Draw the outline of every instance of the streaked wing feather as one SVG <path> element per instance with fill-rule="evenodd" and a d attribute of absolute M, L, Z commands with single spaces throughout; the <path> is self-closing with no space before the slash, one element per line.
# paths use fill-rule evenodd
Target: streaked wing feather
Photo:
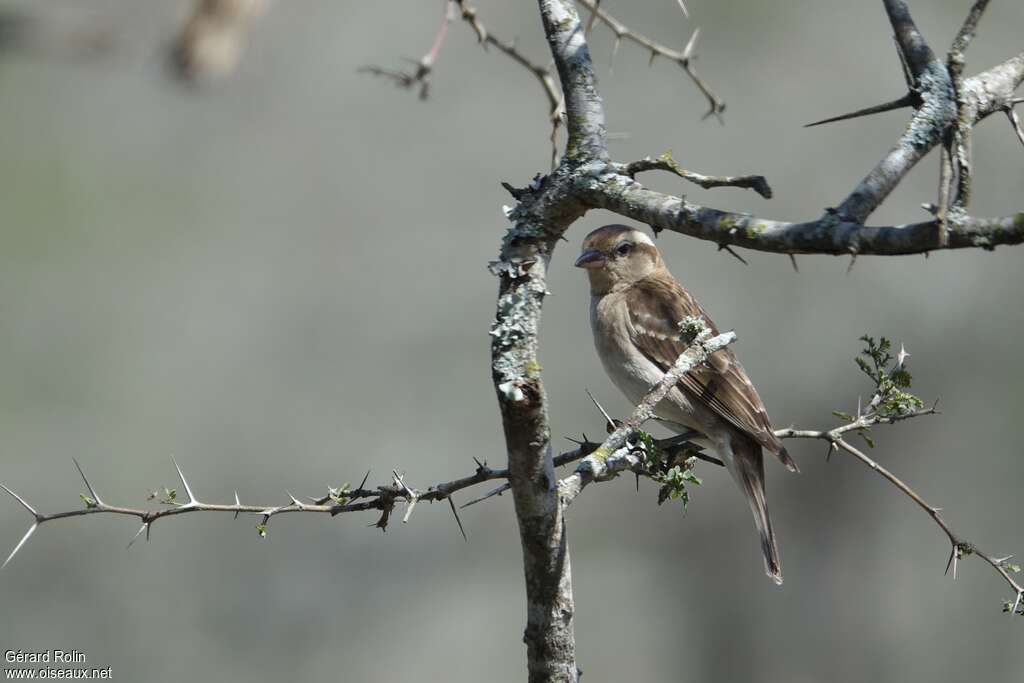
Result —
<path fill-rule="evenodd" d="M 671 277 L 651 277 L 639 282 L 631 288 L 626 297 L 633 341 L 648 358 L 664 371 L 673 365 L 686 346 L 679 338 L 678 324 L 687 316 L 697 316 L 705 320 L 714 334 L 718 334 L 718 328 L 697 301 Z M 773 453 L 782 451 L 782 445 L 773 432 L 771 424 L 761 399 L 732 351 L 728 348 L 715 352 L 707 366 L 685 374 L 680 384 L 691 399 L 699 401 Z"/>

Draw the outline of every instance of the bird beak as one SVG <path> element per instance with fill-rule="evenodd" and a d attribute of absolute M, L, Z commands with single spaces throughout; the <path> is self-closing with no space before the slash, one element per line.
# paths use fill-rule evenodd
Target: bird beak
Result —
<path fill-rule="evenodd" d="M 592 269 L 598 269 L 603 268 L 606 264 L 606 259 L 598 250 L 590 249 L 582 253 L 576 261 L 574 265 L 579 268 Z"/>

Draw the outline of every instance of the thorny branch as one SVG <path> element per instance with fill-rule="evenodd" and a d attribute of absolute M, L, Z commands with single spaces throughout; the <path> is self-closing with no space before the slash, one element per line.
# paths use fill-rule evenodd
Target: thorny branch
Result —
<path fill-rule="evenodd" d="M 370 525 L 385 531 L 397 502 L 407 504 L 402 523 L 408 522 L 416 503 L 448 500 L 462 536 L 467 537 L 453 500 L 453 493 L 488 481 L 506 480 L 502 485 L 464 504 L 464 508 L 509 491 L 508 470 L 477 461 L 476 470 L 468 476 L 432 485 L 422 492 L 409 485 L 397 470 L 392 472 L 392 484 L 366 488 L 369 472 L 355 489 L 346 484 L 328 488 L 328 494 L 302 501 L 286 491 L 289 502 L 277 505 L 243 505 L 236 490 L 233 504 L 201 503 L 176 461 L 172 458 L 186 500 L 179 502 L 177 490 L 168 488 L 150 494 L 149 499 L 158 499 L 165 507 L 153 509 L 132 508 L 105 503 L 77 460 L 72 459 L 88 493 L 79 494 L 85 507 L 53 513 L 40 513 L 17 493 L 0 482 L 0 487 L 28 511 L 35 521 L 0 566 L 5 568 L 41 524 L 65 518 L 101 514 L 137 517 L 142 524 L 129 543 L 129 547 L 144 533 L 148 542 L 155 521 L 192 512 L 220 512 L 255 515 L 259 520 L 255 527 L 262 538 L 267 536 L 270 519 L 280 514 L 300 512 L 336 515 L 344 513 L 375 510 L 382 511 L 379 519 Z M 864 369 L 876 382 L 875 390 L 865 407 L 859 400 L 855 415 L 834 411 L 845 423 L 829 429 L 814 430 L 791 427 L 774 432 L 781 439 L 815 439 L 827 442 L 826 461 L 835 450 L 845 452 L 887 480 L 926 512 L 945 534 L 952 547 L 946 571 L 957 577 L 959 559 L 974 554 L 991 566 L 1012 588 L 1016 600 L 1004 604 L 1004 610 L 1024 615 L 1021 605 L 1024 588 L 1012 575 L 1020 569 L 1009 561 L 1012 556 L 994 557 L 953 531 L 941 515 L 942 508 L 932 506 L 900 478 L 847 440 L 851 435 L 860 435 L 872 449 L 875 444 L 869 435 L 871 428 L 938 413 L 937 404 L 927 408 L 891 381 L 905 370 L 905 359 L 911 355 L 901 348 L 891 369 L 885 369 L 892 357 L 881 357 L 874 370 Z M 555 468 L 578 462 L 575 471 L 557 482 L 561 504 L 568 507 L 590 483 L 610 481 L 626 470 L 650 477 L 651 450 L 635 438 L 643 424 L 651 418 L 655 407 L 684 374 L 704 363 L 709 355 L 735 341 L 736 333 L 729 332 L 713 337 L 698 318 L 687 331 L 694 341 L 657 385 L 652 387 L 625 422 L 615 421 L 594 401 L 609 424 L 609 435 L 599 444 L 584 437 L 577 447 L 553 458 Z M 686 434 L 652 442 L 654 455 L 685 453 L 721 466 L 721 461 L 702 453 L 688 440 L 697 434 Z M 883 339 L 882 356 L 887 352 L 887 342 Z"/>
<path fill-rule="evenodd" d="M 236 494 L 234 504 L 202 504 L 176 465 L 187 500 L 181 504 L 175 491 L 165 490 L 164 508 L 149 510 L 113 506 L 103 501 L 80 469 L 89 495 L 83 495 L 84 509 L 48 514 L 39 513 L 11 489 L 2 487 L 33 516 L 33 524 L 6 561 L 21 549 L 40 524 L 67 517 L 103 513 L 137 517 L 147 538 L 156 519 L 196 511 L 258 514 L 261 536 L 272 516 L 289 512 L 343 513 L 364 510 L 380 510 L 376 527 L 385 528 L 398 502 L 406 503 L 405 520 L 419 501 L 448 500 L 458 490 L 493 479 L 507 479 L 513 494 L 523 553 L 527 609 L 526 644 L 530 681 L 578 681 L 573 630 L 574 606 L 564 511 L 586 481 L 600 481 L 628 468 L 637 471 L 627 425 L 615 429 L 603 447 L 584 440 L 577 449 L 556 457 L 552 452 L 546 400 L 536 353 L 548 268 L 554 249 L 574 221 L 593 208 L 604 208 L 650 225 L 727 245 L 780 253 L 877 254 L 925 253 L 940 248 L 985 247 L 1024 242 L 1024 212 L 1001 218 L 973 218 L 964 212 L 970 187 L 969 129 L 996 111 L 1005 113 L 1024 142 L 1014 106 L 1022 101 L 1013 94 L 1024 79 L 1024 52 L 974 77 L 962 77 L 963 55 L 987 3 L 976 0 L 944 63 L 938 59 L 916 26 L 904 1 L 883 0 L 895 37 L 909 93 L 894 102 L 855 113 L 861 115 L 908 105 L 914 110 L 898 142 L 839 205 L 815 220 L 801 223 L 765 220 L 749 215 L 709 208 L 644 188 L 631 175 L 644 170 L 666 170 L 701 184 L 747 186 L 767 194 L 767 183 L 710 178 L 682 170 L 674 160 L 615 163 L 608 154 L 603 105 L 596 84 L 584 26 L 571 0 L 537 0 L 555 69 L 526 59 L 512 44 L 493 39 L 464 1 L 446 0 L 443 21 L 430 51 L 404 83 L 424 89 L 457 7 L 484 47 L 492 45 L 532 72 L 543 87 L 556 124 L 563 120 L 568 136 L 564 154 L 550 174 L 513 193 L 518 203 L 506 212 L 511 223 L 492 271 L 499 279 L 496 313 L 491 329 L 491 368 L 506 440 L 508 468 L 500 471 L 479 463 L 475 474 L 418 491 L 395 470 L 392 483 L 375 489 L 339 487 L 306 503 L 289 494 L 287 503 L 276 506 L 243 505 Z M 952 531 L 935 509 L 903 482 L 846 440 L 848 434 L 866 435 L 870 427 L 931 413 L 899 394 L 904 356 L 901 352 L 897 368 L 884 371 L 873 361 L 877 392 L 867 408 L 832 430 L 779 430 L 782 438 L 817 438 L 867 464 L 923 508 L 944 531 L 952 546 L 951 567 L 968 554 L 978 554 L 1002 576 L 1016 593 L 1006 610 L 1022 614 L 1022 587 L 1009 575 L 1016 567 L 984 553 Z M 869 227 L 863 223 L 920 160 L 941 142 L 945 150 L 938 204 L 931 209 L 935 219 L 912 225 Z M 624 38 L 680 65 L 708 98 L 711 114 L 720 115 L 725 106 L 691 69 L 696 31 L 682 51 L 674 51 L 635 33 L 610 16 L 597 0 L 578 1 L 616 35 L 616 45 Z M 592 456 L 559 485 L 553 467 Z M 559 76 L 560 93 L 554 89 L 554 72 Z"/>
<path fill-rule="evenodd" d="M 649 157 L 619 166 L 619 172 L 623 175 L 634 179 L 637 173 L 654 170 L 661 170 L 670 172 L 690 182 L 707 189 L 718 187 L 735 187 L 753 190 L 766 199 L 772 198 L 772 191 L 764 176 L 760 175 L 728 176 L 709 176 L 683 169 L 675 160 L 670 149 L 655 159 Z"/>
<path fill-rule="evenodd" d="M 590 206 L 607 209 L 650 225 L 656 230 L 669 230 L 726 245 L 779 253 L 868 254 L 889 255 L 924 253 L 937 249 L 984 248 L 1024 243 L 1024 212 L 997 218 L 972 218 L 965 211 L 970 189 L 970 128 L 994 113 L 1004 111 L 1023 140 L 1012 106 L 1021 101 L 1014 93 L 1024 79 L 1024 52 L 986 71 L 969 78 L 961 77 L 963 54 L 987 2 L 976 1 L 944 64 L 938 60 L 914 23 L 904 2 L 887 0 L 885 6 L 895 33 L 901 62 L 907 76 L 909 93 L 896 101 L 818 122 L 836 121 L 906 106 L 915 108 L 901 139 L 836 208 L 828 208 L 819 219 L 802 222 L 772 221 L 748 214 L 708 208 L 682 198 L 648 190 L 638 183 L 620 165 L 612 164 L 578 183 L 578 193 Z M 866 226 L 865 221 L 907 174 L 940 141 L 946 148 L 938 205 L 928 205 L 936 218 L 926 222 L 889 226 Z"/>
<path fill-rule="evenodd" d="M 619 45 L 623 39 L 634 43 L 649 51 L 649 63 L 653 64 L 656 58 L 661 57 L 674 62 L 681 67 L 708 101 L 709 109 L 703 118 L 714 116 L 720 121 L 727 105 L 712 90 L 707 82 L 702 79 L 693 68 L 694 52 L 699 34 L 699 28 L 694 30 L 685 46 L 682 50 L 674 50 L 632 30 L 601 7 L 600 0 L 579 0 L 580 4 L 589 11 L 615 34 L 615 43 L 613 47 L 613 61 Z M 683 13 L 687 15 L 685 7 L 680 3 Z"/>
<path fill-rule="evenodd" d="M 455 15 L 455 3 L 451 0 L 444 0 L 442 19 L 432 44 L 430 50 L 414 63 L 416 68 L 411 71 L 404 71 L 389 69 L 374 65 L 367 65 L 359 68 L 357 71 L 389 79 L 401 88 L 410 89 L 415 86 L 419 86 L 419 99 L 424 100 L 429 99 L 431 82 L 434 64 L 439 56 L 447 35 L 449 26 Z"/>
<path fill-rule="evenodd" d="M 431 76 L 456 8 L 462 18 L 473 30 L 484 49 L 493 46 L 533 75 L 541 86 L 548 103 L 551 126 L 551 167 L 555 167 L 558 157 L 558 132 L 564 124 L 565 109 L 563 95 L 551 67 L 542 65 L 526 56 L 514 42 L 498 38 L 485 27 L 479 18 L 477 9 L 464 0 L 444 0 L 445 14 L 430 51 L 415 63 L 415 69 L 409 71 L 395 70 L 373 65 L 362 66 L 359 71 L 390 79 L 403 88 L 409 89 L 418 86 L 421 100 L 429 97 Z M 597 19 L 610 28 L 616 37 L 612 59 L 623 39 L 636 43 L 650 52 L 652 62 L 659 56 L 672 60 L 681 66 L 708 100 L 710 108 L 704 118 L 713 115 L 720 119 L 726 104 L 714 94 L 706 82 L 697 75 L 693 68 L 694 50 L 699 31 L 695 30 L 682 51 L 673 50 L 631 30 L 601 7 L 600 0 L 583 0 L 581 4 L 591 12 L 586 34 Z M 687 14 L 685 6 L 680 2 L 683 13 Z"/>

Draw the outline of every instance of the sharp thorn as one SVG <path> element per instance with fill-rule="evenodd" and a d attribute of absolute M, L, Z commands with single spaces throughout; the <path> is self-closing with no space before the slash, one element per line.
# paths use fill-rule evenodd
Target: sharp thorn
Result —
<path fill-rule="evenodd" d="M 808 128 L 835 122 L 872 115 L 906 107 L 913 105 L 914 99 L 909 93 L 901 98 L 870 107 L 806 124 L 802 127 Z"/>
<path fill-rule="evenodd" d="M 464 538 L 464 541 L 468 542 L 468 538 L 460 518 L 458 514 L 457 509 L 451 496 L 448 496 L 447 500 L 448 500 L 451 509 L 463 538 Z"/>
<path fill-rule="evenodd" d="M 180 480 L 185 491 L 189 498 L 187 505 L 192 505 L 198 503 L 190 487 L 173 455 L 172 454 L 171 459 L 177 471 Z"/>
<path fill-rule="evenodd" d="M 236 507 L 241 507 L 241 504 L 237 490 L 235 490 L 234 493 L 235 503 Z M 240 513 L 240 510 L 236 510 L 234 515 L 234 519 L 237 519 Z"/>
<path fill-rule="evenodd" d="M 126 549 L 132 547 L 136 540 L 141 536 L 144 531 L 148 534 L 149 522 L 144 522 L 136 533 L 129 542 L 126 547 Z"/>
<path fill-rule="evenodd" d="M 749 265 L 747 261 L 740 255 L 736 252 L 728 245 L 724 244 L 720 244 L 718 248 L 718 252 L 724 250 L 726 251 L 745 265 Z"/>
<path fill-rule="evenodd" d="M 608 425 L 613 432 L 616 428 L 615 422 L 587 388 L 584 389 L 594 404 L 606 419 Z"/>
<path fill-rule="evenodd" d="M 93 500 L 99 505 L 103 505 L 102 501 L 84 473 L 83 469 L 77 459 L 73 457 L 72 459 L 82 478 Z"/>
<path fill-rule="evenodd" d="M 474 505 L 496 495 L 500 495 L 504 492 L 510 489 L 510 484 L 504 483 L 481 497 L 470 501 L 460 506 L 461 510 L 473 505 Z"/>
<path fill-rule="evenodd" d="M 946 568 L 944 574 L 948 576 L 950 568 L 952 566 L 955 560 L 956 550 L 956 545 L 954 544 L 951 550 L 950 556 L 947 562 Z"/>
<path fill-rule="evenodd" d="M 2 488 L 23 506 L 27 510 L 29 511 L 38 522 L 41 515 L 34 509 L 19 495 L 3 484 L 0 484 L 0 488 Z"/>
<path fill-rule="evenodd" d="M 292 502 L 292 504 L 296 506 L 301 510 L 305 510 L 305 505 L 291 494 L 290 492 L 286 490 L 286 493 Z"/>
<path fill-rule="evenodd" d="M 789 257 L 793 268 L 795 272 L 799 274 L 799 270 L 796 258 L 794 254 L 790 253 L 789 252 Z"/>
<path fill-rule="evenodd" d="M 699 27 L 695 29 L 683 50 L 682 54 L 684 59 L 691 59 L 700 31 Z"/>
<path fill-rule="evenodd" d="M 364 478 L 357 489 L 358 490 L 362 490 L 365 485 L 368 478 L 370 476 L 371 470 L 368 470 L 366 474 L 365 473 Z"/>
<path fill-rule="evenodd" d="M 37 520 L 30 528 L 15 547 L 0 567 L 1 570 L 6 567 L 35 531 L 38 527 L 39 523 Z"/>

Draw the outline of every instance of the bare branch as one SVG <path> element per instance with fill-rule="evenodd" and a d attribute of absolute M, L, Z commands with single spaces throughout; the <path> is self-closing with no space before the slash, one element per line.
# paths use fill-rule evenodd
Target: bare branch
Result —
<path fill-rule="evenodd" d="M 578 191 L 593 207 L 606 209 L 649 225 L 657 231 L 667 230 L 714 242 L 761 251 L 788 254 L 850 254 L 899 255 L 929 252 L 940 248 L 936 241 L 937 221 L 891 226 L 867 226 L 860 223 L 842 220 L 834 211 L 828 211 L 823 218 L 803 223 L 782 222 L 698 205 L 681 198 L 647 189 L 627 176 L 610 173 L 597 177 L 586 178 L 578 184 Z M 952 224 L 946 249 L 987 248 L 1024 243 L 1024 211 L 1015 215 L 993 218 L 958 217 Z"/>
<path fill-rule="evenodd" d="M 541 86 L 549 104 L 549 116 L 552 128 L 550 138 L 552 148 L 551 165 L 553 169 L 557 162 L 558 152 L 557 135 L 563 121 L 565 111 L 563 98 L 550 69 L 527 58 L 518 48 L 515 43 L 497 38 L 485 28 L 478 18 L 477 11 L 464 0 L 456 0 L 461 10 L 461 18 L 472 27 L 478 38 L 478 42 L 486 48 L 492 45 L 532 74 Z"/>
<path fill-rule="evenodd" d="M 915 24 L 905 3 L 900 0 L 882 0 L 893 29 L 899 50 L 909 71 L 919 81 L 935 60 L 935 56 Z"/>
<path fill-rule="evenodd" d="M 374 65 L 368 65 L 358 68 L 359 72 L 389 79 L 401 88 L 408 89 L 419 86 L 419 99 L 424 100 L 429 99 L 433 69 L 446 39 L 449 26 L 455 15 L 454 11 L 455 7 L 453 0 L 443 0 L 443 10 L 442 19 L 429 51 L 418 60 L 414 62 L 416 68 L 410 72 L 388 69 Z"/>
<path fill-rule="evenodd" d="M 688 181 L 696 184 L 706 189 L 717 187 L 734 187 L 752 189 L 766 199 L 772 198 L 772 191 L 764 176 L 760 175 L 726 176 L 709 176 L 689 171 L 680 167 L 669 149 L 655 160 L 649 157 L 622 165 L 617 165 L 617 170 L 623 175 L 634 178 L 637 173 L 653 170 L 662 170 L 670 172 Z"/>
<path fill-rule="evenodd" d="M 672 49 L 633 31 L 602 8 L 598 0 L 579 0 L 580 4 L 591 12 L 616 35 L 616 49 L 619 42 L 624 39 L 634 43 L 649 51 L 652 63 L 657 56 L 676 62 L 686 73 L 708 101 L 709 109 L 704 118 L 715 116 L 721 120 L 721 114 L 725 112 L 726 104 L 711 89 L 709 85 L 693 69 L 694 50 L 699 32 L 699 28 L 694 31 L 684 49 L 680 51 Z"/>
<path fill-rule="evenodd" d="M 844 451 L 883 477 L 926 512 L 945 534 L 951 545 L 950 563 L 953 564 L 955 577 L 955 563 L 962 557 L 972 554 L 976 555 L 992 567 L 1007 583 L 1018 597 L 1024 589 L 1011 575 L 1006 563 L 1006 558 L 999 559 L 981 551 L 977 546 L 955 533 L 941 515 L 941 508 L 930 505 L 914 490 L 890 471 L 844 439 L 842 435 L 860 430 L 875 424 L 891 424 L 891 420 L 879 419 L 875 416 L 868 414 L 851 423 L 826 431 L 789 429 L 777 430 L 775 435 L 782 438 L 820 439 L 830 443 L 830 452 L 834 448 Z M 907 415 L 905 419 L 936 413 L 934 407 Z"/>
<path fill-rule="evenodd" d="M 978 23 L 990 0 L 976 0 L 952 44 L 950 52 L 951 56 L 958 56 L 950 61 L 956 61 L 962 65 L 964 62 L 963 56 L 970 42 L 974 38 Z"/>

